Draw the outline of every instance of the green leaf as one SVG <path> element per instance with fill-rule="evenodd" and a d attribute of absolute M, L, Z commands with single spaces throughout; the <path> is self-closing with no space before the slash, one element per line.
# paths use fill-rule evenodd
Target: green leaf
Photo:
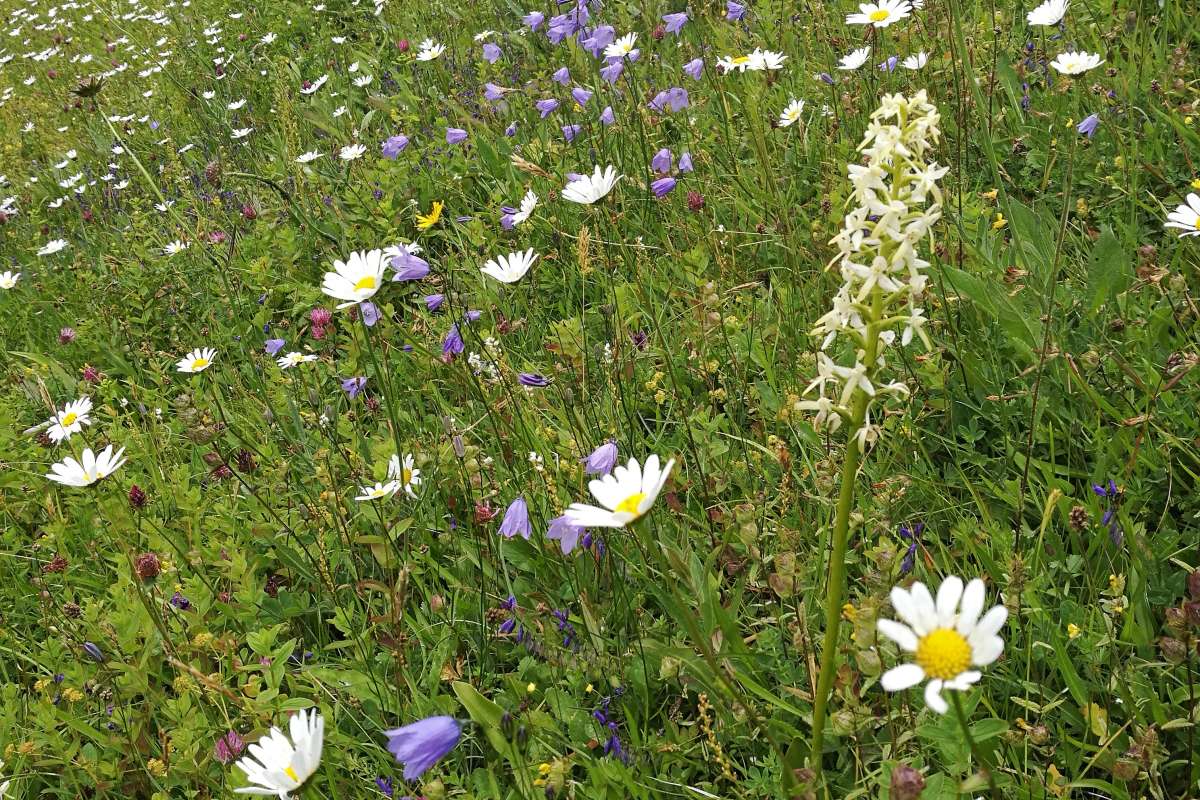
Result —
<path fill-rule="evenodd" d="M 1105 228 L 1093 247 L 1088 260 L 1087 271 L 1089 302 L 1090 311 L 1095 312 L 1107 301 L 1128 287 L 1130 273 L 1129 262 L 1122 250 L 1118 239 L 1110 228 Z"/>

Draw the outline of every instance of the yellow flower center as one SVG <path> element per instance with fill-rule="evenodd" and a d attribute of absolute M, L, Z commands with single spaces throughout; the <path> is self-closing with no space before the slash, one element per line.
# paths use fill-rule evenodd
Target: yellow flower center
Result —
<path fill-rule="evenodd" d="M 731 59 L 731 64 L 738 65 L 745 64 L 750 62 L 750 56 L 739 56 Z"/>
<path fill-rule="evenodd" d="M 88 471 L 82 471 L 82 480 L 86 483 L 90 483 L 93 479 Z"/>
<path fill-rule="evenodd" d="M 407 484 L 411 483 L 412 477 L 412 470 L 407 468 L 402 470 L 402 483 Z"/>
<path fill-rule="evenodd" d="M 873 22 L 881 22 L 887 20 L 890 16 L 890 11 L 886 9 L 879 9 L 869 14 L 869 19 Z"/>
<path fill-rule="evenodd" d="M 972 650 L 966 639 L 954 629 L 939 627 L 919 640 L 916 655 L 916 662 L 929 677 L 944 680 L 952 679 L 967 669 L 970 665 Z"/>
<path fill-rule="evenodd" d="M 354 285 L 355 292 L 356 291 L 367 289 L 375 289 L 377 284 L 376 277 L 372 275 L 368 275 L 358 280 Z"/>
<path fill-rule="evenodd" d="M 635 517 L 639 516 L 639 506 L 646 496 L 642 491 L 629 496 L 617 505 L 615 511 L 631 514 Z"/>
<path fill-rule="evenodd" d="M 208 359 L 204 358 L 198 358 L 193 361 L 191 366 L 193 370 L 199 370 L 205 368 L 210 363 Z"/>
<path fill-rule="evenodd" d="M 75 423 L 78 418 L 77 414 L 73 412 L 68 412 L 62 419 L 61 424 L 63 427 L 67 427 Z"/>
<path fill-rule="evenodd" d="M 285 774 L 289 776 L 292 780 L 298 783 L 301 782 L 297 774 L 290 765 L 284 769 Z"/>
<path fill-rule="evenodd" d="M 1200 215 L 1196 215 L 1193 220 L 1192 227 L 1200 229 Z"/>

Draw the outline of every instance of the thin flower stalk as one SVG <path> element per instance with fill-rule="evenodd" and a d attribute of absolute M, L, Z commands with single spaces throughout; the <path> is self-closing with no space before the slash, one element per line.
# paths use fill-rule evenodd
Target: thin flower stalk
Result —
<path fill-rule="evenodd" d="M 940 115 L 922 90 L 911 97 L 887 95 L 874 113 L 859 149 L 866 163 L 847 165 L 856 205 L 846 215 L 842 231 L 832 240 L 839 252 L 831 263 L 838 266 L 844 282 L 834 297 L 832 309 L 818 320 L 812 333 L 821 338 L 817 377 L 810 383 L 797 409 L 815 412 L 814 425 L 831 433 L 845 426 L 847 437 L 829 559 L 823 648 L 813 711 L 813 726 L 809 752 L 810 766 L 819 774 L 829 699 L 836 670 L 850 514 L 854 506 L 857 473 L 867 446 L 877 439 L 882 429 L 870 416 L 877 403 L 892 397 L 905 398 L 909 390 L 903 382 L 887 380 L 888 349 L 908 346 L 915 337 L 929 347 L 921 301 L 926 286 L 928 262 L 918 256 L 918 249 L 941 215 L 942 196 L 937 182 L 948 170 L 926 159 L 940 138 Z M 852 366 L 843 366 L 827 353 L 835 343 L 851 345 Z"/>

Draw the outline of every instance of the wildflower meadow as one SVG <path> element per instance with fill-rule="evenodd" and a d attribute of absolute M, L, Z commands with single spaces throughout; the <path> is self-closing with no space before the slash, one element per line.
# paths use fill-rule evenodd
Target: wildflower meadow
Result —
<path fill-rule="evenodd" d="M 836 0 L 477 0 L 296 0 L 247 6 L 214 0 L 3 0 L 0 58 L 0 798 L 216 798 L 472 800 L 764 800 L 1195 800 L 1200 789 L 1200 32 L 1194 7 L 1174 0 Z"/>

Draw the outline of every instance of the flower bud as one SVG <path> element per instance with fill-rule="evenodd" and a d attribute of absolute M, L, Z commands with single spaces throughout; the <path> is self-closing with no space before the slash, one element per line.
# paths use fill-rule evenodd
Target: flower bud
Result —
<path fill-rule="evenodd" d="M 899 765 L 892 771 L 889 793 L 889 800 L 915 800 L 920 797 L 925 787 L 925 779 L 919 771 L 907 765 Z"/>

